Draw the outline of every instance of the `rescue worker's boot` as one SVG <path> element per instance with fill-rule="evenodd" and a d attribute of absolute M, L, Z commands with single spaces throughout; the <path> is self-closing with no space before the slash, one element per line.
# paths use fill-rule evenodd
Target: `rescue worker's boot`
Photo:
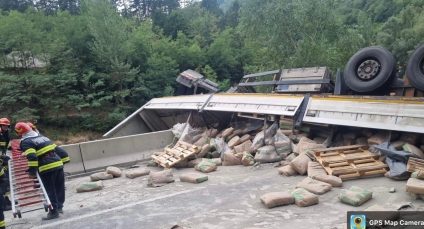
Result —
<path fill-rule="evenodd" d="M 42 220 L 49 220 L 59 218 L 59 212 L 55 209 L 50 211 L 49 211 L 46 217 L 43 217 Z"/>

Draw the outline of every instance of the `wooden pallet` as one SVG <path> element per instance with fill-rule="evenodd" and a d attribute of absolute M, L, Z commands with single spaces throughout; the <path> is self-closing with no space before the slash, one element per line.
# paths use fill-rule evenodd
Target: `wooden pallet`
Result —
<path fill-rule="evenodd" d="M 422 159 L 411 157 L 410 157 L 407 164 L 407 171 L 412 173 L 419 170 L 424 171 L 424 160 Z"/>
<path fill-rule="evenodd" d="M 342 180 L 346 180 L 362 178 L 366 177 L 383 175 L 387 172 L 386 168 L 388 167 L 385 163 L 378 160 L 378 156 L 369 152 L 367 146 L 359 145 L 354 145 L 350 146 L 346 146 L 329 148 L 326 149 L 314 150 L 314 155 L 317 160 L 324 168 L 328 174 L 340 177 Z"/>
<path fill-rule="evenodd" d="M 199 152 L 201 150 L 197 146 L 187 143 L 183 141 L 178 141 L 174 147 L 170 148 L 166 147 L 163 152 L 158 153 L 154 155 L 152 155 L 152 159 L 161 166 L 165 168 L 169 168 L 189 157 Z"/>

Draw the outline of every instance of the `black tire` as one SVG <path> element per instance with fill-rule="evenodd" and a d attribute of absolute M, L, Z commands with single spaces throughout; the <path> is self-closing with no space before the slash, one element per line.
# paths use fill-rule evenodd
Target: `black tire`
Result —
<path fill-rule="evenodd" d="M 359 93 L 372 92 L 377 90 L 390 83 L 394 77 L 396 72 L 396 62 L 394 56 L 385 48 L 378 46 L 371 46 L 360 50 L 351 57 L 346 65 L 344 72 L 344 79 L 347 86 L 354 91 Z"/>
<path fill-rule="evenodd" d="M 416 88 L 420 90 L 424 91 L 424 45 L 422 45 L 413 52 L 410 57 L 407 64 L 406 73 L 411 85 Z"/>

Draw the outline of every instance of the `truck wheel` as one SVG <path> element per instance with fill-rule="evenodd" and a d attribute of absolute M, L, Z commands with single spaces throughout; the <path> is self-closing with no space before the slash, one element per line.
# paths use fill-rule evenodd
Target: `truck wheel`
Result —
<path fill-rule="evenodd" d="M 351 57 L 346 65 L 344 76 L 345 82 L 348 87 L 354 91 L 362 93 L 367 92 L 371 92 L 381 88 L 391 82 L 396 72 L 395 69 L 395 58 L 387 49 L 377 46 L 372 46 L 360 50 Z"/>
<path fill-rule="evenodd" d="M 424 45 L 422 45 L 414 51 L 410 57 L 408 62 L 407 65 L 406 74 L 412 86 L 420 90 L 424 90 Z"/>

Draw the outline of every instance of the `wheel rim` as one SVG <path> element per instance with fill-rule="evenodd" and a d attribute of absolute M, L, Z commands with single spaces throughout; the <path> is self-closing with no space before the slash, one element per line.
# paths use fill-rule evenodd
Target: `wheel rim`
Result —
<path fill-rule="evenodd" d="M 380 71 L 381 67 L 380 63 L 378 61 L 371 59 L 369 59 L 364 61 L 358 66 L 357 71 L 357 75 L 361 80 L 368 81 L 373 79 L 377 76 Z"/>

